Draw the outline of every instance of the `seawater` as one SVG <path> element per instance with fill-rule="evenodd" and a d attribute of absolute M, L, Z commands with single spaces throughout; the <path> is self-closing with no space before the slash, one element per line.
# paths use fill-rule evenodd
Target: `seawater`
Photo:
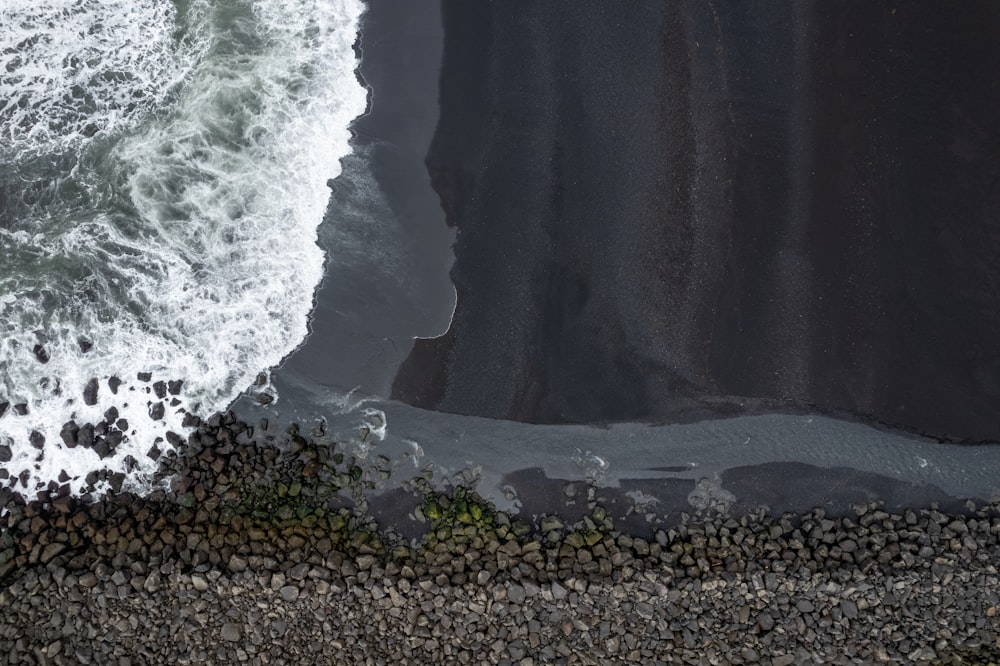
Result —
<path fill-rule="evenodd" d="M 150 448 L 168 449 L 167 432 L 181 433 L 184 410 L 206 415 L 226 408 L 263 371 L 274 366 L 302 342 L 325 260 L 316 237 L 330 195 L 325 182 L 339 174 L 339 159 L 350 152 L 348 124 L 365 110 L 366 92 L 357 79 L 354 46 L 364 5 L 360 0 L 4 0 L 0 5 L 0 411 L 0 482 L 30 493 L 55 481 L 79 493 L 94 470 L 126 471 L 131 486 L 141 486 L 155 469 Z M 124 441 L 104 460 L 90 448 L 68 448 L 60 434 L 66 422 L 98 423 L 113 406 Z M 183 380 L 177 395 L 156 396 L 154 382 Z M 96 379 L 96 404 L 86 405 L 84 390 Z"/>

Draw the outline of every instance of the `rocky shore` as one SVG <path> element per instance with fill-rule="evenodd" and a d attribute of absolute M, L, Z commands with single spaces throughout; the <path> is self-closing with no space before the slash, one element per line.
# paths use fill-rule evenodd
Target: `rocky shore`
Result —
<path fill-rule="evenodd" d="M 379 460 L 357 460 L 318 428 L 309 433 L 246 425 L 229 413 L 201 423 L 181 455 L 163 454 L 160 488 L 142 497 L 125 492 L 88 503 L 56 492 L 28 501 L 5 488 L 0 526 L 0 652 L 9 664 L 314 663 L 373 664 L 411 663 L 518 664 L 692 663 L 697 664 L 919 663 L 986 664 L 1000 660 L 1000 506 L 969 506 L 951 513 L 930 507 L 893 513 L 872 504 L 857 506 L 853 516 L 827 516 L 821 509 L 803 514 L 689 516 L 643 540 L 619 528 L 591 491 L 586 517 L 573 523 L 561 516 L 510 516 L 498 511 L 467 488 L 437 486 L 422 476 L 381 497 L 372 490 L 387 473 Z M 421 533 L 405 535 L 373 515 L 387 515 L 386 506 L 417 518 Z"/>

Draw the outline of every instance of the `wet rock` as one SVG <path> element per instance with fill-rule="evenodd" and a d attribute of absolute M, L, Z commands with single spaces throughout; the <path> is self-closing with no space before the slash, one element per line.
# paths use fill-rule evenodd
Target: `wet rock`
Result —
<path fill-rule="evenodd" d="M 0 417 L 2 417 L 6 411 L 7 411 L 10 406 L 10 402 L 8 401 L 0 401 Z"/>
<path fill-rule="evenodd" d="M 50 358 L 48 351 L 46 350 L 44 346 L 40 344 L 37 344 L 33 347 L 32 352 L 35 357 L 40 363 L 45 364 L 49 362 Z"/>
<path fill-rule="evenodd" d="M 116 407 L 112 406 L 104 412 L 104 418 L 105 422 L 109 424 L 114 423 L 118 419 L 119 413 L 118 409 Z"/>
<path fill-rule="evenodd" d="M 274 402 L 274 397 L 268 393 L 262 392 L 257 394 L 256 399 L 257 402 L 262 405 L 268 405 Z"/>
<path fill-rule="evenodd" d="M 33 430 L 29 436 L 29 441 L 34 448 L 41 450 L 44 449 L 45 439 L 44 435 L 37 431 Z"/>
<path fill-rule="evenodd" d="M 108 380 L 108 385 L 110 390 L 113 394 L 117 395 L 118 389 L 122 384 L 122 380 L 116 376 L 111 376 Z"/>
<path fill-rule="evenodd" d="M 152 377 L 152 372 L 137 372 L 137 379 L 142 382 L 147 382 L 151 381 Z"/>
<path fill-rule="evenodd" d="M 112 447 L 108 441 L 103 438 L 99 438 L 92 446 L 92 450 L 98 454 L 101 459 L 104 459 L 111 456 L 113 452 Z"/>
<path fill-rule="evenodd" d="M 167 391 L 166 383 L 161 380 L 157 381 L 153 384 L 153 390 L 157 398 L 161 399 L 165 399 Z"/>
<path fill-rule="evenodd" d="M 28 414 L 28 405 L 25 403 L 16 403 L 13 407 L 15 414 L 23 416 Z"/>
<path fill-rule="evenodd" d="M 93 343 L 89 340 L 80 336 L 77 341 L 81 352 L 84 353 L 88 353 L 93 347 Z"/>
<path fill-rule="evenodd" d="M 183 383 L 183 380 L 171 380 L 167 382 L 168 392 L 172 395 L 179 395 L 181 391 Z"/>
<path fill-rule="evenodd" d="M 5 445 L 0 445 L 0 463 L 9 462 L 12 458 L 12 451 L 10 447 Z"/>
<path fill-rule="evenodd" d="M 78 443 L 77 437 L 80 429 L 75 421 L 69 421 L 63 425 L 60 434 L 60 436 L 67 448 L 75 448 Z"/>
<path fill-rule="evenodd" d="M 89 448 L 93 446 L 95 438 L 94 430 L 94 426 L 90 424 L 85 424 L 78 429 L 77 436 L 77 441 L 78 445 L 85 448 Z"/>
<path fill-rule="evenodd" d="M 87 383 L 84 389 L 83 394 L 84 403 L 89 406 L 97 405 L 97 400 L 99 387 L 97 378 L 91 378 Z"/>
<path fill-rule="evenodd" d="M 157 402 L 152 404 L 149 408 L 149 414 L 150 418 L 156 421 L 163 419 L 165 414 L 165 407 L 163 402 Z"/>

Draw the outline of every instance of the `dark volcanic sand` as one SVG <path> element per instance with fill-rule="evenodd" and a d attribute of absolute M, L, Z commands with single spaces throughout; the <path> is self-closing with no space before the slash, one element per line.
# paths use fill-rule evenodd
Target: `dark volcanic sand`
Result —
<path fill-rule="evenodd" d="M 280 378 L 306 387 L 325 386 L 346 392 L 356 387 L 366 394 L 388 395 L 397 366 L 406 358 L 414 337 L 437 335 L 446 329 L 454 304 L 454 289 L 446 275 L 452 263 L 453 230 L 448 229 L 424 162 L 438 116 L 438 74 L 441 59 L 442 31 L 440 12 L 433 3 L 415 3 L 408 0 L 378 0 L 370 3 L 363 18 L 358 47 L 360 58 L 359 77 L 370 88 L 369 112 L 352 123 L 354 153 L 341 160 L 342 173 L 330 183 L 333 191 L 327 217 L 320 229 L 320 243 L 327 255 L 326 278 L 318 292 L 308 340 L 284 362 Z"/>
<path fill-rule="evenodd" d="M 393 397 L 430 409 L 534 422 L 683 421 L 726 414 L 806 410 L 855 415 L 937 437 L 1000 439 L 1000 132 L 996 122 L 1000 108 L 1000 8 L 993 2 L 936 3 L 778 2 L 713 3 L 476 1 L 445 0 L 441 115 L 427 163 L 450 223 L 458 228 L 453 273 L 460 301 L 448 336 L 418 343 L 394 382 Z"/>

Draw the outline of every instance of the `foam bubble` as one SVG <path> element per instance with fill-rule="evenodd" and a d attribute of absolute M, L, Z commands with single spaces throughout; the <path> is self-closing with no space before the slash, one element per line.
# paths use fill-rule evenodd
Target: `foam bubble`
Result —
<path fill-rule="evenodd" d="M 24 152 L 46 152 L 116 127 L 156 107 L 185 75 L 196 58 L 196 45 L 176 32 L 174 3 L 151 0 L 102 0 L 98 2 L 79 2 L 75 0 L 5 0 L 0 9 L 0 72 L 0 121 L 10 152 L 0 158 L 22 157 Z"/>
<path fill-rule="evenodd" d="M 192 0 L 178 16 L 170 3 L 130 1 L 91 3 L 16 0 L 0 9 L 0 53 L 11 62 L 5 46 L 29 42 L 27 54 L 0 88 L 35 101 L 26 110 L 0 106 L 0 130 L 13 140 L 22 161 L 53 150 L 73 153 L 55 178 L 48 169 L 38 178 L 39 201 L 0 221 L 0 251 L 16 260 L 0 281 L 0 401 L 23 406 L 23 415 L 10 407 L 0 417 L 0 443 L 12 448 L 13 458 L 2 466 L 14 477 L 25 473 L 29 490 L 67 473 L 74 493 L 82 490 L 86 473 L 102 467 L 125 472 L 138 484 L 154 470 L 150 447 L 168 448 L 167 432 L 183 433 L 183 412 L 224 410 L 260 371 L 276 365 L 305 338 L 314 291 L 322 276 L 324 258 L 315 241 L 329 195 L 325 182 L 339 173 L 339 158 L 350 152 L 348 123 L 365 110 L 366 92 L 356 81 L 353 44 L 363 6 L 359 0 L 262 0 L 227 3 L 226 13 L 207 0 Z M 64 447 L 60 433 L 65 421 L 98 423 L 111 405 L 129 422 L 124 441 L 104 461 L 91 449 Z M 184 379 L 183 387 L 165 401 L 150 398 L 140 372 L 161 380 Z M 92 54 L 85 72 L 55 72 L 72 53 Z M 136 71 L 135 77 L 104 84 L 92 81 L 117 70 Z M 96 404 L 87 404 L 83 391 L 94 378 L 99 386 Z M 90 95 L 81 103 L 66 91 L 82 84 Z M 114 376 L 125 382 L 114 395 L 108 383 Z M 31 447 L 32 432 L 45 439 L 42 448 Z M 149 415 L 156 402 L 164 402 L 164 414 Z"/>

